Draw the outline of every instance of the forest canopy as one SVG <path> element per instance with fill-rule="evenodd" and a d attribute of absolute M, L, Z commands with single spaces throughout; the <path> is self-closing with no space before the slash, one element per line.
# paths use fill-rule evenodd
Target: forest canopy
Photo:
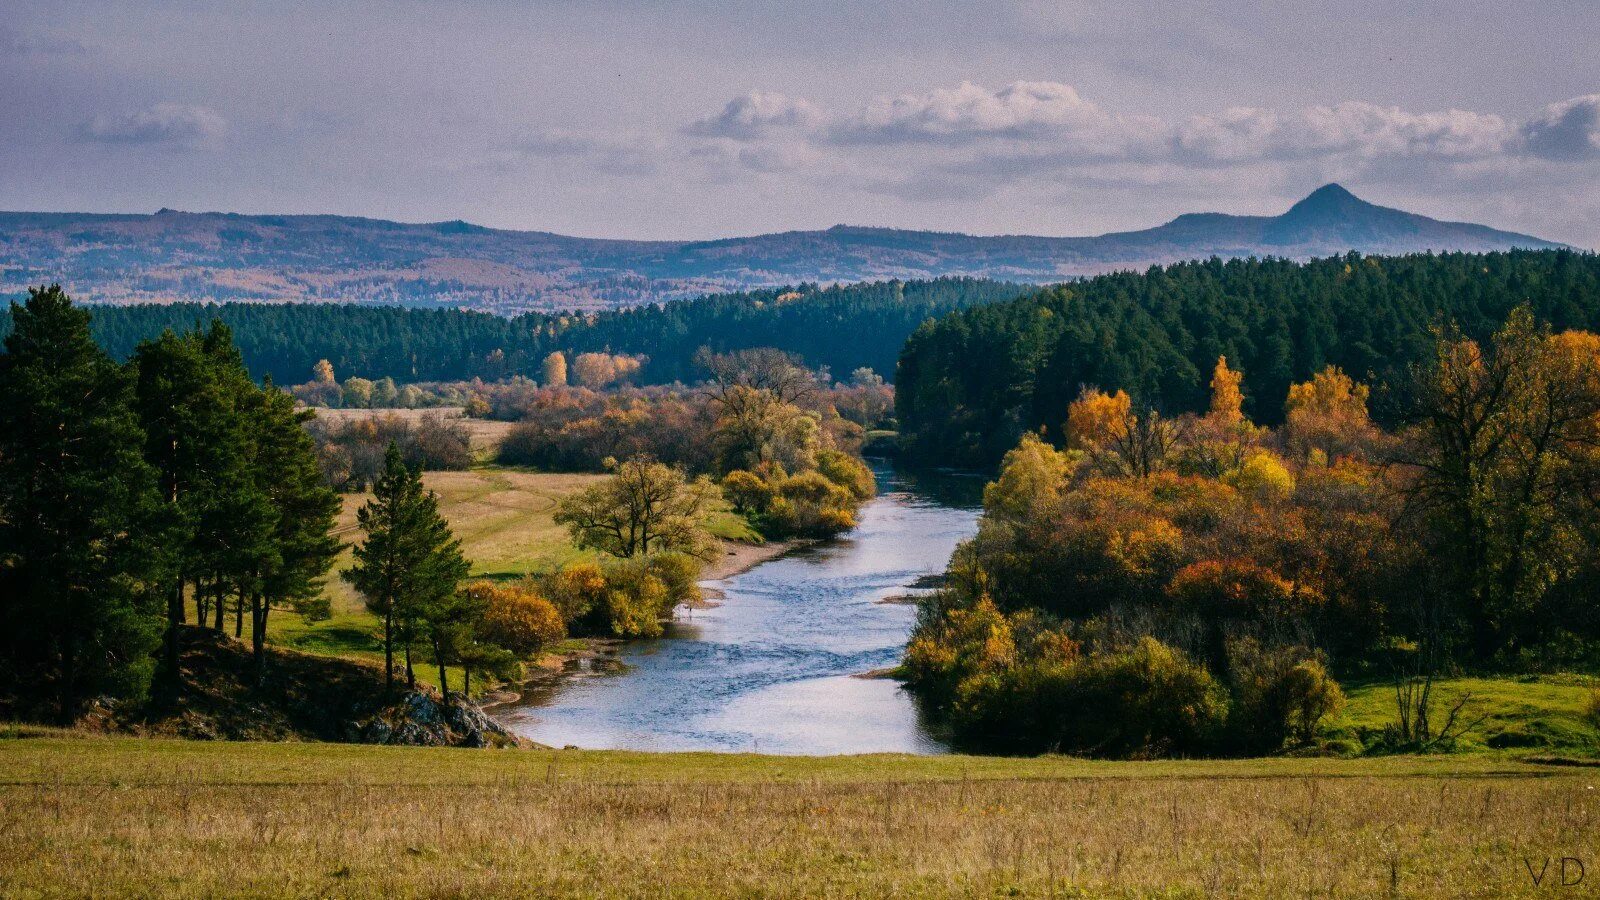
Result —
<path fill-rule="evenodd" d="M 529 313 L 513 318 L 460 310 L 326 304 L 191 303 L 92 307 L 91 333 L 113 359 L 125 360 L 139 343 L 169 330 L 180 331 L 217 319 L 229 327 L 251 375 L 284 384 L 304 382 L 323 359 L 341 375 L 409 382 L 481 379 L 493 381 L 523 374 L 544 383 L 545 363 L 551 352 L 561 352 L 575 363 L 590 352 L 639 356 L 643 368 L 632 375 L 635 383 L 656 384 L 697 380 L 702 375 L 693 359 L 702 346 L 718 352 L 770 346 L 800 356 L 808 365 L 846 374 L 863 367 L 890 374 L 904 339 L 924 320 L 969 306 L 1011 299 L 1028 290 L 1027 286 L 970 278 L 942 278 L 928 281 L 890 281 L 830 287 L 812 285 L 718 295 L 595 314 Z M 0 337 L 11 330 L 9 315 L 0 310 Z"/>
<path fill-rule="evenodd" d="M 902 352 L 896 377 L 898 419 L 912 456 L 940 464 L 993 465 L 1026 433 L 1043 429 L 1048 441 L 1061 445 L 1068 406 L 1085 384 L 1129 394 L 1136 402 L 1173 414 L 1204 410 L 1212 364 L 1223 355 L 1242 373 L 1243 411 L 1262 424 L 1279 424 L 1289 386 L 1333 365 L 1370 386 L 1372 415 L 1381 423 L 1396 423 L 1408 408 L 1407 368 L 1427 357 L 1435 345 L 1433 327 L 1454 322 L 1469 339 L 1483 341 L 1521 304 L 1557 330 L 1600 327 L 1600 256 L 1564 250 L 1376 257 L 1354 254 L 1302 263 L 1278 259 L 1206 260 L 1103 276 L 1045 289 L 1017 300 L 958 311 L 917 328 Z"/>

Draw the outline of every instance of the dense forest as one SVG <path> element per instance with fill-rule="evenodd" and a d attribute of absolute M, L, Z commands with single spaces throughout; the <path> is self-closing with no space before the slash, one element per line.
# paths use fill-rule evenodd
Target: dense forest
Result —
<path fill-rule="evenodd" d="M 1244 371 L 1244 411 L 1265 425 L 1281 422 L 1287 388 L 1332 364 L 1371 385 L 1373 415 L 1380 422 L 1395 422 L 1407 407 L 1407 370 L 1434 348 L 1434 327 L 1453 321 L 1470 338 L 1483 340 L 1521 303 L 1558 329 L 1600 326 L 1600 256 L 1563 250 L 1380 257 L 1348 255 L 1301 263 L 1275 259 L 1190 262 L 1052 287 L 1013 301 L 959 311 L 919 327 L 903 349 L 896 378 L 898 417 L 911 452 L 922 460 L 963 465 L 993 465 L 1025 432 L 1043 428 L 1046 438 L 1059 445 L 1068 405 L 1084 385 L 1128 392 L 1139 403 L 1177 414 L 1205 407 L 1207 373 L 1220 355 Z"/>
<path fill-rule="evenodd" d="M 604 351 L 647 357 L 634 380 L 648 385 L 698 379 L 693 355 L 703 346 L 719 353 L 755 347 L 773 347 L 800 356 L 808 365 L 846 374 L 864 366 L 889 376 L 903 340 L 923 321 L 965 307 L 1011 299 L 1028 290 L 1025 286 L 970 278 L 944 278 L 928 281 L 892 281 L 823 288 L 815 285 L 719 295 L 591 315 L 530 313 L 514 318 L 457 310 L 323 304 L 179 304 L 93 307 L 92 334 L 113 359 L 126 359 L 141 341 L 217 319 L 228 325 L 252 375 L 286 385 L 307 380 L 318 361 L 326 358 L 340 375 L 401 382 L 500 379 L 519 374 L 539 379 L 544 358 L 555 351 L 573 354 Z M 9 316 L 0 312 L 0 336 L 10 330 Z"/>
<path fill-rule="evenodd" d="M 1600 336 L 1588 331 L 1551 331 L 1522 306 L 1484 342 L 1442 328 L 1415 369 L 1402 427 L 1385 430 L 1370 420 L 1369 387 L 1332 366 L 1285 390 L 1283 424 L 1263 428 L 1244 414 L 1241 386 L 1250 376 L 1216 359 L 1205 413 L 1169 417 L 1133 402 L 1127 393 L 1086 387 L 1066 408 L 1064 450 L 1027 433 L 986 490 L 978 535 L 953 555 L 946 588 L 923 600 L 904 674 L 965 745 L 1011 752 L 1064 752 L 1111 756 L 1256 754 L 1320 746 L 1324 724 L 1345 702 L 1338 678 L 1392 683 L 1395 719 L 1385 727 L 1350 730 L 1319 747 L 1337 753 L 1447 749 L 1481 713 L 1469 691 L 1442 700 L 1434 680 L 1459 673 L 1593 672 L 1600 657 L 1600 622 L 1593 602 L 1600 569 Z M 1549 733 L 1507 731 L 1491 739 L 1490 746 L 1540 746 Z"/>

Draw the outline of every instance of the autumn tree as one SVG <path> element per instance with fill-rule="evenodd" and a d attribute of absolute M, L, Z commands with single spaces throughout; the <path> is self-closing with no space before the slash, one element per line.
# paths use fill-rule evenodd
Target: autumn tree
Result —
<path fill-rule="evenodd" d="M 1320 452 L 1326 462 L 1363 453 L 1377 441 L 1378 435 L 1368 416 L 1369 387 L 1356 382 L 1337 367 L 1329 366 L 1314 375 L 1310 381 L 1291 385 L 1285 404 L 1285 442 L 1298 458 L 1306 459 L 1314 452 Z"/>
<path fill-rule="evenodd" d="M 319 360 L 313 368 L 313 380 L 319 383 L 332 384 L 336 382 L 336 378 L 334 369 L 330 361 L 324 358 Z"/>
<path fill-rule="evenodd" d="M 681 470 L 644 458 L 636 458 L 617 464 L 612 475 L 600 483 L 563 499 L 557 506 L 554 520 L 568 528 L 579 547 L 597 549 L 617 557 L 632 557 L 665 551 L 678 551 L 704 559 L 709 557 L 710 547 L 705 522 L 719 493 L 716 486 L 703 477 L 690 482 Z"/>
<path fill-rule="evenodd" d="M 1122 391 L 1110 395 L 1093 388 L 1085 388 L 1068 409 L 1069 446 L 1085 451 L 1096 466 L 1110 473 L 1125 473 L 1144 478 L 1166 467 L 1169 456 L 1177 445 L 1182 434 L 1179 424 L 1152 408 L 1139 415 L 1133 412 L 1131 399 Z"/>
<path fill-rule="evenodd" d="M 568 382 L 568 366 L 565 354 L 560 351 L 554 351 L 546 355 L 542 363 L 542 384 L 551 387 L 559 387 L 566 386 Z"/>
<path fill-rule="evenodd" d="M 155 475 L 140 456 L 143 437 L 132 404 L 132 379 L 97 347 L 89 335 L 89 314 L 74 307 L 59 286 L 31 289 L 26 304 L 11 304 L 12 330 L 0 355 L 0 527 L 0 696 L 14 697 L 20 710 L 41 707 L 62 721 L 70 720 L 82 701 L 99 693 L 139 697 L 149 684 L 161 626 L 159 582 L 149 516 L 157 501 Z"/>
<path fill-rule="evenodd" d="M 1535 322 L 1529 310 L 1520 307 L 1484 348 L 1448 329 L 1441 332 L 1436 358 L 1416 371 L 1417 424 L 1401 457 L 1414 477 L 1407 490 L 1413 511 L 1429 521 L 1441 558 L 1450 561 L 1457 595 L 1465 599 L 1476 652 L 1482 658 L 1520 646 L 1536 623 L 1536 615 L 1551 590 L 1590 564 L 1595 552 L 1594 504 L 1569 504 L 1569 497 L 1589 495 L 1600 472 L 1593 455 L 1594 423 L 1600 412 L 1600 388 L 1594 342 L 1580 336 L 1555 337 Z"/>

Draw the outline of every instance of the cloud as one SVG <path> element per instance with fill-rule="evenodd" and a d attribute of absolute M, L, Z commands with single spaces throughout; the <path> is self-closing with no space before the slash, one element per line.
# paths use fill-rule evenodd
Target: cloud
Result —
<path fill-rule="evenodd" d="M 764 137 L 776 132 L 805 129 L 822 120 L 823 114 L 819 108 L 807 101 L 776 93 L 753 91 L 729 101 L 719 114 L 692 123 L 686 130 L 691 134 L 704 136 L 748 140 Z"/>
<path fill-rule="evenodd" d="M 1591 94 L 1548 106 L 1543 111 L 1522 125 L 1521 135 L 1525 148 L 1530 154 L 1545 159 L 1561 161 L 1574 161 L 1600 158 L 1600 94 Z"/>
<path fill-rule="evenodd" d="M 995 91 L 967 81 L 952 89 L 937 89 L 921 95 L 909 94 L 876 101 L 834 130 L 841 141 L 880 143 L 926 141 L 947 143 L 999 138 L 1029 140 L 1061 138 L 1066 135 L 1115 132 L 1129 124 L 1083 99 L 1072 86 L 1054 82 L 1019 81 Z"/>
<path fill-rule="evenodd" d="M 196 147 L 221 138 L 227 132 L 227 122 L 221 115 L 206 107 L 173 103 L 159 103 L 147 108 L 113 116 L 97 116 L 79 127 L 79 137 L 85 141 L 114 144 L 166 145 L 176 147 Z"/>
<path fill-rule="evenodd" d="M 1499 116 L 1452 109 L 1444 112 L 1415 113 L 1356 100 L 1329 106 L 1314 106 L 1286 113 L 1265 109 L 1244 107 L 1232 108 L 1216 116 L 1193 116 L 1174 129 L 1174 145 L 1179 157 L 1198 161 L 1225 162 L 1266 159 L 1291 160 L 1346 155 L 1367 159 L 1386 157 L 1480 158 L 1502 152 L 1514 137 L 1514 130 Z"/>
<path fill-rule="evenodd" d="M 687 152 L 690 157 L 763 172 L 810 172 L 831 177 L 849 170 L 865 190 L 907 196 L 975 197 L 1007 184 L 1029 181 L 1117 182 L 1132 185 L 1178 184 L 1201 173 L 1228 170 L 1259 183 L 1322 177 L 1392 179 L 1405 175 L 1435 180 L 1552 160 L 1600 159 L 1600 94 L 1554 104 L 1522 122 L 1495 114 L 1458 109 L 1418 111 L 1354 100 L 1288 109 L 1242 106 L 1176 120 L 1103 108 L 1066 83 L 1018 80 L 995 90 L 966 80 L 956 86 L 874 99 L 850 114 L 828 118 L 809 102 L 781 95 L 749 94 L 729 102 L 720 115 L 695 122 L 683 134 L 702 141 Z"/>

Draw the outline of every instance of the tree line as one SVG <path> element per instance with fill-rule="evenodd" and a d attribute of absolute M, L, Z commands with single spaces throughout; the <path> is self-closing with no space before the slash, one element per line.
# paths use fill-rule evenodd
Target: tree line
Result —
<path fill-rule="evenodd" d="M 126 360 L 140 343 L 167 330 L 181 331 L 215 319 L 227 324 L 252 376 L 287 384 L 302 382 L 323 359 L 344 377 L 407 383 L 480 379 L 495 381 L 519 375 L 542 380 L 546 357 L 559 350 L 573 366 L 574 383 L 590 376 L 577 362 L 583 354 L 634 355 L 643 367 L 630 375 L 637 383 L 658 384 L 692 380 L 697 372 L 693 355 L 703 346 L 719 352 L 762 346 L 776 347 L 803 357 L 809 364 L 845 373 L 864 366 L 889 374 L 902 342 L 923 320 L 956 309 L 1013 298 L 1028 289 L 1022 285 L 968 278 L 942 278 L 928 281 L 892 281 L 831 287 L 803 284 L 795 287 L 716 295 L 588 315 L 530 313 L 511 318 L 459 310 L 335 304 L 184 303 L 93 307 L 92 335 L 113 359 Z M 5 314 L 0 312 L 0 335 L 10 329 Z"/>
<path fill-rule="evenodd" d="M 178 672 L 178 629 L 192 619 L 223 631 L 231 614 L 234 634 L 242 637 L 248 615 L 258 675 L 264 662 L 264 638 L 273 608 L 316 603 L 322 578 L 341 546 L 329 533 L 340 499 L 323 481 L 310 437 L 302 426 L 307 416 L 284 391 L 251 381 L 225 324 L 161 334 L 137 345 L 126 364 L 115 363 L 90 339 L 88 312 L 74 307 L 59 287 L 33 289 L 26 304 L 10 308 L 14 324 L 0 359 L 0 387 L 9 399 L 0 416 L 0 610 L 6 646 L 0 656 L 0 695 L 32 712 L 47 703 L 58 717 L 69 717 L 78 703 L 99 693 L 142 695 L 158 670 L 170 682 Z"/>
<path fill-rule="evenodd" d="M 361 535 L 351 567 L 341 572 L 380 621 L 387 687 L 394 688 L 397 666 L 414 689 L 416 657 L 434 663 L 447 701 L 450 667 L 461 667 L 469 691 L 472 672 L 511 675 L 525 656 L 568 634 L 655 635 L 677 604 L 695 599 L 702 562 L 712 554 L 707 521 L 722 508 L 723 490 L 709 478 L 643 455 L 603 462 L 611 477 L 562 501 L 556 515 L 581 549 L 595 550 L 607 563 L 585 560 L 514 585 L 465 582 L 471 566 L 420 474 L 429 454 L 465 445 L 447 425 L 423 423 L 406 447 L 403 434 L 372 428 L 346 441 L 367 456 L 374 438 L 388 435 L 381 462 L 341 468 L 336 452 L 349 427 L 314 438 L 310 412 L 270 380 L 252 381 L 226 323 L 162 333 L 139 344 L 118 364 L 91 339 L 89 314 L 54 287 L 31 290 L 27 303 L 10 307 L 13 326 L 0 361 L 0 513 L 0 708 L 9 714 L 69 720 L 95 696 L 170 699 L 182 688 L 181 636 L 185 628 L 204 627 L 250 639 L 257 685 L 265 681 L 270 614 L 289 607 L 314 620 L 330 613 L 322 585 L 343 545 L 332 533 L 341 502 L 332 485 L 357 477 L 374 491 L 357 515 Z M 834 448 L 819 411 L 797 405 L 817 390 L 817 375 L 786 353 L 767 349 L 706 357 L 705 427 L 673 439 L 674 447 L 699 442 L 715 449 L 717 474 L 744 474 L 755 481 L 769 534 L 830 534 L 851 526 L 856 506 L 873 493 L 871 473 L 855 456 Z M 753 508 L 749 489 L 737 503 Z"/>
<path fill-rule="evenodd" d="M 1372 388 L 1331 365 L 1286 389 L 1276 427 L 1261 426 L 1244 411 L 1249 376 L 1223 357 L 1214 362 L 1204 411 L 1171 416 L 1122 392 L 1086 386 L 1062 411 L 1063 447 L 1030 432 L 1011 450 L 986 493 L 978 535 L 951 560 L 948 587 L 924 601 L 904 665 L 911 684 L 968 745 L 1014 752 L 1054 751 L 1119 756 L 1269 753 L 1319 742 L 1321 726 L 1344 702 L 1337 676 L 1391 681 L 1396 712 L 1389 727 L 1340 736 L 1330 747 L 1343 752 L 1425 750 L 1450 745 L 1467 721 L 1470 695 L 1438 710 L 1433 680 L 1457 672 L 1595 671 L 1600 661 L 1600 412 L 1600 336 L 1588 331 L 1555 331 L 1520 306 L 1483 342 L 1447 325 L 1434 330 L 1428 353 L 1408 370 L 1404 425 L 1385 430 L 1369 415 Z"/>
<path fill-rule="evenodd" d="M 1244 371 L 1245 412 L 1268 425 L 1282 422 L 1281 402 L 1288 388 L 1332 364 L 1372 385 L 1372 412 L 1380 422 L 1395 423 L 1410 409 L 1406 373 L 1433 350 L 1432 327 L 1451 320 L 1472 339 L 1483 341 L 1521 304 L 1558 329 L 1600 327 L 1600 256 L 1561 250 L 1369 257 L 1354 254 L 1302 263 L 1276 259 L 1207 260 L 1102 276 L 1045 289 L 1017 300 L 956 311 L 919 327 L 903 348 L 895 380 L 902 435 L 912 455 L 932 463 L 988 466 L 998 461 L 1024 433 L 1044 428 L 1048 439 L 1060 446 L 1065 410 L 1083 384 L 1120 391 L 1170 414 L 1204 409 L 1209 368 L 1222 355 Z"/>

